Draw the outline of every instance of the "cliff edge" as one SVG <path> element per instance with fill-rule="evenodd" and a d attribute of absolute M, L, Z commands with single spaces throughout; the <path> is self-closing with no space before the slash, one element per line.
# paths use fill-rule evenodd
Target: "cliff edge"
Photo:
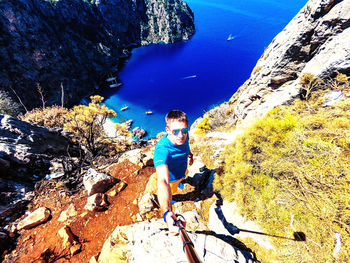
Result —
<path fill-rule="evenodd" d="M 299 84 L 299 77 L 306 73 L 310 73 L 317 77 L 324 79 L 336 76 L 337 72 L 350 76 L 350 48 L 348 44 L 350 39 L 350 2 L 330 0 L 325 1 L 317 0 L 310 0 L 281 32 L 277 35 L 266 49 L 257 63 L 249 78 L 238 90 L 228 102 L 208 112 L 205 116 L 213 117 L 219 115 L 227 115 L 220 124 L 241 125 L 245 126 L 253 119 L 264 114 L 275 106 L 288 103 L 298 97 L 301 86 Z"/>
<path fill-rule="evenodd" d="M 61 96 L 64 92 L 65 105 L 69 106 L 79 103 L 82 98 L 92 93 L 96 89 L 104 87 L 106 78 L 117 75 L 120 59 L 128 56 L 132 47 L 154 43 L 172 43 L 176 41 L 187 39 L 194 33 L 194 14 L 182 0 L 150 0 L 140 1 L 112 0 L 108 1 L 58 0 L 47 1 L 37 0 L 28 0 L 11 1 L 0 1 L 0 57 L 0 88 L 6 91 L 17 101 L 15 93 L 20 97 L 28 109 L 40 106 L 40 96 L 37 90 L 40 85 L 47 104 L 61 104 Z"/>

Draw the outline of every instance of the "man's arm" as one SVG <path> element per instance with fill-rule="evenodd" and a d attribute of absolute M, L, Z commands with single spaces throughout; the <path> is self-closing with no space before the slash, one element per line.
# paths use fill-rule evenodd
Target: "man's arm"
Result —
<path fill-rule="evenodd" d="M 158 183 L 158 200 L 164 215 L 165 212 L 167 214 L 166 215 L 165 219 L 168 226 L 169 231 L 172 233 L 177 235 L 179 232 L 179 227 L 175 226 L 174 225 L 174 220 L 176 220 L 176 216 L 175 215 L 172 211 L 172 194 L 169 183 L 169 175 L 168 166 L 164 164 L 165 165 L 160 165 L 156 167 Z"/>

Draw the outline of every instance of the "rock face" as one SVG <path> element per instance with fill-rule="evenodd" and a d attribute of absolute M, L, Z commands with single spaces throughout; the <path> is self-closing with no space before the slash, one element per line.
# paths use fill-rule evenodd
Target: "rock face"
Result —
<path fill-rule="evenodd" d="M 170 236 L 164 229 L 165 225 L 161 220 L 156 221 L 138 223 L 131 226 L 125 226 L 117 227 L 106 241 L 101 251 L 98 262 L 102 263 L 107 262 L 158 262 L 187 262 L 186 256 L 183 250 L 183 244 L 179 236 Z M 221 239 L 213 235 L 207 235 L 200 233 L 187 233 L 194 244 L 195 249 L 202 262 L 258 262 L 253 254 L 248 252 L 243 252 Z"/>
<path fill-rule="evenodd" d="M 56 157 L 66 155 L 69 144 L 68 139 L 62 135 L 60 131 L 56 130 L 49 130 L 43 127 L 28 123 L 7 115 L 0 115 L 0 223 L 5 218 L 18 213 L 25 208 L 26 201 L 21 201 L 15 204 L 16 200 L 22 199 L 29 200 L 32 198 L 29 191 L 33 190 L 34 182 L 41 178 L 43 178 L 48 171 L 50 166 L 50 161 Z"/>
<path fill-rule="evenodd" d="M 33 0 L 22 0 L 14 1 L 6 0 L 0 2 L 0 23 L 1 27 L 0 42 L 0 86 L 14 96 L 13 88 L 28 108 L 39 106 L 40 102 L 37 90 L 37 83 L 41 85 L 47 104 L 61 103 L 61 84 L 63 85 L 66 104 L 71 105 L 79 102 L 81 98 L 94 92 L 95 88 L 106 85 L 105 80 L 110 73 L 115 73 L 120 62 L 119 58 L 127 56 L 132 46 L 163 42 L 168 43 L 188 38 L 194 33 L 194 20 L 192 10 L 181 0 L 147 0 L 143 1 L 113 0 L 94 0 L 90 1 L 78 0 L 55 0 L 51 1 Z"/>
<path fill-rule="evenodd" d="M 335 76 L 337 71 L 346 75 L 350 75 L 350 30 L 350 1 L 322 0 L 310 0 L 289 24 L 278 34 L 267 48 L 257 63 L 250 77 L 239 89 L 230 100 L 230 104 L 234 105 L 234 114 L 226 118 L 227 123 L 234 124 L 241 120 L 250 121 L 260 114 L 264 114 L 273 107 L 289 102 L 298 96 L 300 87 L 298 78 L 305 73 L 312 73 L 316 77 L 326 78 Z M 221 110 L 215 109 L 207 115 L 216 115 L 227 110 L 228 104 L 224 104 L 220 106 Z"/>
<path fill-rule="evenodd" d="M 222 214 L 224 219 L 220 218 L 218 212 L 215 210 L 217 207 L 215 203 L 211 206 L 209 210 L 209 214 L 208 227 L 214 232 L 226 235 L 233 235 L 228 231 L 229 225 L 227 224 L 233 224 L 233 227 L 239 227 L 242 229 L 247 229 L 252 231 L 261 232 L 265 232 L 255 222 L 248 220 L 241 215 L 239 213 L 235 203 L 233 202 L 228 202 L 224 201 L 221 207 Z M 267 249 L 274 249 L 270 241 L 266 236 L 249 233 L 242 231 L 234 235 L 234 237 L 239 237 L 243 239 L 247 238 L 251 238 L 261 246 Z"/>
<path fill-rule="evenodd" d="M 49 160 L 58 155 L 66 153 L 69 142 L 67 138 L 61 135 L 60 131 L 54 130 L 49 130 L 46 128 L 28 123 L 7 115 L 0 115 L 0 158 L 8 163 L 8 165 L 4 164 L 0 165 L 0 169 L 3 177 L 11 177 L 11 174 L 16 173 L 19 177 L 20 174 L 27 175 L 26 170 L 30 169 L 34 172 L 37 170 L 42 170 L 49 167 Z"/>

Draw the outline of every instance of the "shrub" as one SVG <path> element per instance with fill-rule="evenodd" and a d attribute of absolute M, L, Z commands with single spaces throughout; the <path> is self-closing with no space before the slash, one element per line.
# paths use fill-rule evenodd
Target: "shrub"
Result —
<path fill-rule="evenodd" d="M 111 157 L 115 155 L 119 152 L 125 151 L 127 147 L 130 143 L 129 144 L 129 140 L 131 137 L 131 133 L 124 124 L 122 124 L 116 123 L 114 128 L 117 130 L 117 136 L 112 138 L 105 138 L 101 140 L 101 144 L 105 147 L 104 150 Z"/>
<path fill-rule="evenodd" d="M 300 98 L 305 100 L 309 100 L 311 97 L 311 92 L 321 87 L 325 84 L 323 80 L 318 78 L 314 78 L 314 75 L 310 73 L 305 73 L 300 77 L 300 82 L 298 83 L 302 86 L 300 92 Z"/>
<path fill-rule="evenodd" d="M 131 137 L 131 133 L 126 129 L 125 125 L 121 125 L 117 124 L 115 127 L 117 130 L 118 136 L 115 138 L 108 138 L 105 132 L 103 125 L 108 117 L 115 117 L 116 113 L 103 105 L 99 104 L 103 101 L 103 97 L 97 95 L 95 96 L 91 96 L 91 103 L 88 105 L 79 105 L 70 110 L 66 118 L 66 121 L 63 128 L 71 132 L 76 136 L 76 140 L 80 143 L 80 145 L 94 156 L 103 153 L 107 153 L 111 156 L 120 151 L 124 150 L 127 144 L 128 138 Z"/>
<path fill-rule="evenodd" d="M 302 231 L 306 234 L 307 242 L 303 243 L 276 239 L 272 240 L 278 252 L 276 256 L 270 261 L 295 262 L 345 262 L 350 252 L 350 209 L 350 133 L 350 99 L 345 99 L 329 107 L 323 107 L 323 94 L 328 91 L 318 90 L 309 100 L 307 104 L 298 100 L 292 105 L 278 107 L 269 112 L 264 118 L 257 121 L 225 149 L 224 156 L 225 165 L 223 174 L 215 177 L 214 188 L 220 192 L 225 199 L 236 202 L 241 212 L 248 218 L 256 221 L 264 228 L 267 233 L 280 235 L 291 236 L 293 231 Z M 341 250 L 336 259 L 333 255 L 335 231 L 341 233 L 342 241 Z"/>
<path fill-rule="evenodd" d="M 202 136 L 204 136 L 207 131 L 211 129 L 210 124 L 210 118 L 208 117 L 204 117 L 204 119 L 203 117 L 201 121 L 197 126 L 197 131 L 196 129 L 195 134 Z"/>
<path fill-rule="evenodd" d="M 17 116 L 19 113 L 19 111 L 20 105 L 12 100 L 12 99 L 8 94 L 7 92 L 1 90 L 0 93 L 0 114 L 5 114 L 13 116 Z"/>
<path fill-rule="evenodd" d="M 68 112 L 68 109 L 65 108 L 60 106 L 55 105 L 53 106 L 48 107 L 41 109 L 43 108 L 37 108 L 30 111 L 24 114 L 19 116 L 21 120 L 49 128 L 53 128 L 57 127 L 59 128 L 63 128 Z"/>
<path fill-rule="evenodd" d="M 115 112 L 100 104 L 103 100 L 103 97 L 99 96 L 91 96 L 91 102 L 88 106 L 82 105 L 74 106 L 69 112 L 66 118 L 66 121 L 63 128 L 69 131 L 76 135 L 76 140 L 88 151 L 94 156 L 98 153 L 101 147 L 102 140 L 107 137 L 104 130 L 103 125 L 108 117 L 112 117 L 117 116 Z"/>

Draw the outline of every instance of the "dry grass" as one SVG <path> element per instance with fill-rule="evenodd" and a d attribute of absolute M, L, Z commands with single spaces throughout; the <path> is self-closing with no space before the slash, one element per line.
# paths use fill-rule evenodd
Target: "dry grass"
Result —
<path fill-rule="evenodd" d="M 19 116 L 21 120 L 49 128 L 54 128 L 56 127 L 63 128 L 64 124 L 66 121 L 66 117 L 68 113 L 68 109 L 58 106 L 54 105 L 54 106 L 43 108 L 45 109 L 39 108 L 37 108 L 30 111 L 23 115 Z"/>
<path fill-rule="evenodd" d="M 323 107 L 324 100 L 323 95 L 329 90 L 313 92 L 308 101 L 297 100 L 293 105 L 279 107 L 269 112 L 264 118 L 259 120 L 226 149 L 224 156 L 225 166 L 223 175 L 215 177 L 215 188 L 220 191 L 225 199 L 234 200 L 240 208 L 241 213 L 250 219 L 259 223 L 268 233 L 289 236 L 295 231 L 302 231 L 306 234 L 307 242 L 297 242 L 278 240 L 273 240 L 278 253 L 275 258 L 262 249 L 257 250 L 258 258 L 266 258 L 269 263 L 275 259 L 281 262 L 346 262 L 350 253 L 350 172 L 350 98 L 346 98 L 331 106 Z M 335 232 L 341 233 L 342 239 L 342 249 L 335 259 L 333 255 Z"/>

